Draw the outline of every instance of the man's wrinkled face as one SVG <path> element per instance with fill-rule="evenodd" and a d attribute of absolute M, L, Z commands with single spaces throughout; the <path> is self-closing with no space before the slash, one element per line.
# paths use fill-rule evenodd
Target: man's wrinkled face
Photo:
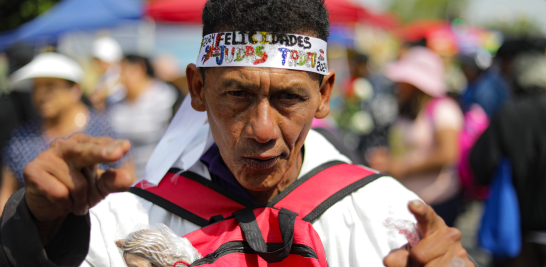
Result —
<path fill-rule="evenodd" d="M 318 74 L 292 70 L 269 68 L 239 67 L 241 68 L 207 68 L 204 86 L 201 95 L 214 139 L 226 164 L 243 187 L 253 191 L 263 191 L 273 188 L 295 164 L 314 117 L 323 118 L 329 113 L 328 102 L 331 88 L 323 89 L 319 88 Z M 194 108 L 196 103 L 192 97 Z"/>

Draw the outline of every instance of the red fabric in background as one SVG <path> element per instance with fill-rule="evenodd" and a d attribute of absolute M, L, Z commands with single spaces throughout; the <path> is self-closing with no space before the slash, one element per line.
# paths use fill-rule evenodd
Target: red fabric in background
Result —
<path fill-rule="evenodd" d="M 154 0 L 146 6 L 146 14 L 158 22 L 198 23 L 202 23 L 201 18 L 203 8 L 207 0 Z M 345 23 L 357 23 L 355 22 L 367 23 L 378 27 L 389 28 L 396 26 L 398 22 L 395 17 L 389 14 L 373 14 L 360 5 L 351 2 L 347 0 L 324 0 L 329 13 L 330 22 Z"/>
<path fill-rule="evenodd" d="M 201 23 L 202 11 L 207 0 L 155 0 L 148 4 L 145 9 L 146 14 L 155 20 L 159 22 L 171 22 L 194 23 Z"/>

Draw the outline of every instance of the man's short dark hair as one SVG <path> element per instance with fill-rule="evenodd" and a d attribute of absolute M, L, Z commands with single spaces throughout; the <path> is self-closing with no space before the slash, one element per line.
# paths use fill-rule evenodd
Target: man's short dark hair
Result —
<path fill-rule="evenodd" d="M 227 31 L 265 31 L 279 33 L 291 33 L 308 34 L 326 41 L 329 37 L 330 27 L 327 10 L 324 4 L 324 0 L 209 0 L 205 5 L 202 15 L 203 27 L 203 36 L 212 33 Z"/>

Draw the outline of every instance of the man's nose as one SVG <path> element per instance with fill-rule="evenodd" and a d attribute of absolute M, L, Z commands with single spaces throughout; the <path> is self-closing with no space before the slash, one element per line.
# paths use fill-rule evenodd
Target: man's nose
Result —
<path fill-rule="evenodd" d="M 277 140 L 280 136 L 280 131 L 277 124 L 276 115 L 276 111 L 270 104 L 268 99 L 262 99 L 258 104 L 252 112 L 250 120 L 245 129 L 245 133 L 246 137 L 254 139 L 260 143 L 266 143 L 272 140 Z"/>

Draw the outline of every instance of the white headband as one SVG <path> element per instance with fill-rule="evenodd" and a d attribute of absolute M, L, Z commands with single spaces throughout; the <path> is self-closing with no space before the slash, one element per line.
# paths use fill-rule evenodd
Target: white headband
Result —
<path fill-rule="evenodd" d="M 207 35 L 203 38 L 199 55 L 196 63 L 197 67 L 258 67 L 281 68 L 295 70 L 301 70 L 318 73 L 324 75 L 328 74 L 328 66 L 326 57 L 327 43 L 323 40 L 317 38 L 295 34 L 285 34 L 271 33 L 262 31 L 258 32 L 245 32 L 235 31 L 233 32 L 213 33 Z"/>

